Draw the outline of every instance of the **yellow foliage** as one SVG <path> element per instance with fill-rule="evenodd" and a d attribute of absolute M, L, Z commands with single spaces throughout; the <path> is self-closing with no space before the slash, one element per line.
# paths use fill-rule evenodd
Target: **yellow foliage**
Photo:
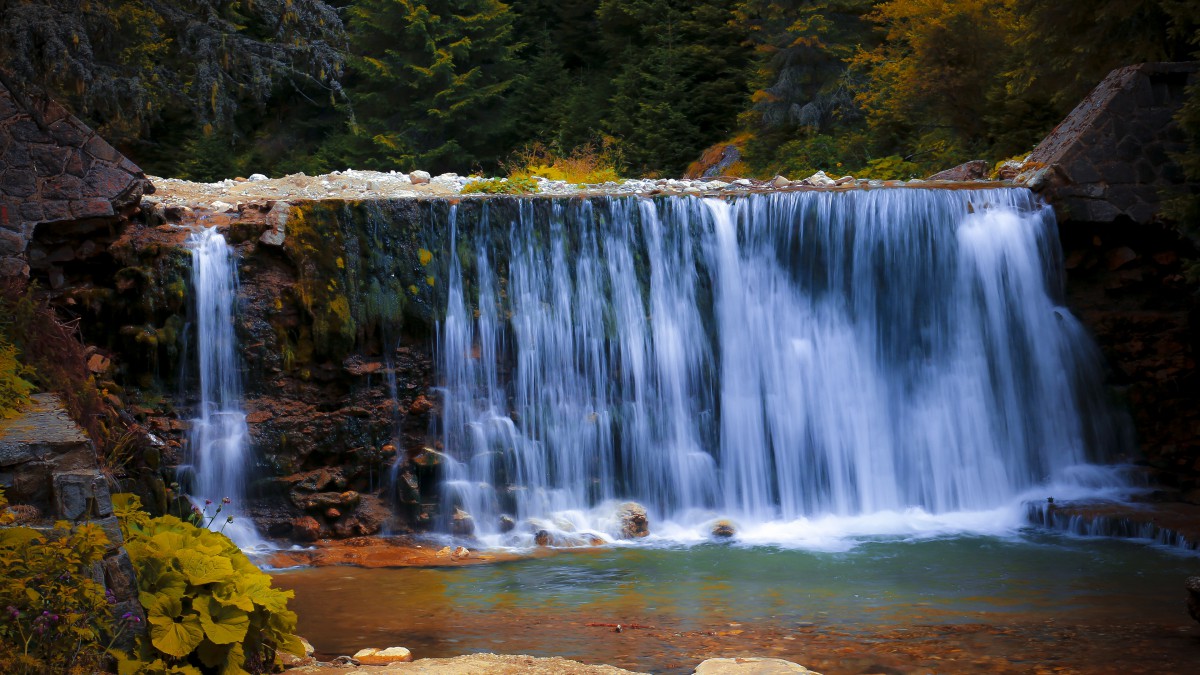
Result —
<path fill-rule="evenodd" d="M 619 153 L 613 139 L 605 139 L 599 147 L 591 143 L 577 147 L 564 155 L 556 149 L 540 143 L 534 143 L 515 153 L 512 159 L 506 165 L 510 178 L 527 178 L 538 176 L 554 181 L 563 181 L 575 184 L 592 184 L 619 181 L 618 167 L 621 163 Z"/>

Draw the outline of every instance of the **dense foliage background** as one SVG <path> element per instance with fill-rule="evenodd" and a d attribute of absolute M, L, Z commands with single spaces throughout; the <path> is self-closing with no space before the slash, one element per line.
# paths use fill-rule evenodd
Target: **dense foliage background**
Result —
<path fill-rule="evenodd" d="M 819 168 L 839 172 L 916 175 L 974 158 L 998 159 L 1027 152 L 1110 69 L 1133 62 L 1194 59 L 1200 36 L 1194 5 L 1188 0 L 535 0 L 511 4 L 490 0 L 9 0 L 0 8 L 0 73 L 11 88 L 48 90 L 153 174 L 211 179 L 249 173 L 320 172 L 343 168 L 447 171 L 496 170 L 533 143 L 563 155 L 586 145 L 607 148 L 629 174 L 678 174 L 710 144 L 733 140 L 743 151 L 742 173 L 801 175 Z"/>

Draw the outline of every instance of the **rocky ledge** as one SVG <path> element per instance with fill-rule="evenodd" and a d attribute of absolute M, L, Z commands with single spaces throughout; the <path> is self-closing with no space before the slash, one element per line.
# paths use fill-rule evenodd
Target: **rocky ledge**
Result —
<path fill-rule="evenodd" d="M 454 197 L 460 195 L 478 197 L 488 196 L 463 190 L 472 181 L 483 180 L 504 182 L 508 179 L 470 176 L 448 173 L 432 177 L 422 170 L 408 173 L 348 170 L 314 176 L 298 173 L 271 179 L 261 174 L 207 183 L 150 176 L 156 194 L 143 200 L 143 207 L 152 212 L 184 208 L 221 213 L 234 213 L 246 204 L 279 201 L 410 199 Z M 645 195 L 672 194 L 712 195 L 786 189 L 836 188 L 841 189 L 895 187 L 980 187 L 980 183 L 1012 186 L 1012 182 L 986 181 L 980 173 L 938 175 L 929 180 L 914 179 L 910 181 L 866 179 L 844 176 L 833 178 L 820 171 L 806 178 L 794 180 L 779 175 L 767 181 L 732 177 L 706 179 L 631 179 L 592 184 L 576 184 L 533 177 L 537 190 L 531 196 Z"/>
<path fill-rule="evenodd" d="M 1083 536 L 1109 537 L 1146 540 L 1169 547 L 1191 550 L 1200 549 L 1200 505 L 1179 502 L 1149 503 L 1094 501 L 1062 502 L 1031 502 L 1026 505 L 1028 519 L 1033 524 L 1053 530 Z"/>

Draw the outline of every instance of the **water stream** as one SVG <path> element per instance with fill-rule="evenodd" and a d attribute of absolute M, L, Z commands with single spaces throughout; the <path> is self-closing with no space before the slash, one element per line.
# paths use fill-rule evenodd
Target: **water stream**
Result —
<path fill-rule="evenodd" d="M 947 531 L 1008 532 L 1023 522 L 1022 499 L 1120 489 L 1119 476 L 1086 468 L 1123 448 L 1129 435 L 1105 399 L 1100 355 L 1084 329 L 1062 304 L 1061 255 L 1052 211 L 1025 189 L 956 190 L 888 189 L 867 191 L 774 193 L 726 200 L 691 198 L 626 198 L 524 203 L 512 219 L 494 220 L 486 206 L 467 224 L 455 206 L 447 214 L 447 305 L 437 335 L 446 518 L 454 507 L 471 513 L 478 531 L 490 544 L 527 544 L 535 529 L 615 535 L 614 503 L 632 499 L 647 506 L 656 535 L 684 541 L 702 540 L 714 519 L 733 518 L 744 541 L 837 547 L 838 537 Z M 524 525 L 501 536 L 502 513 Z"/>

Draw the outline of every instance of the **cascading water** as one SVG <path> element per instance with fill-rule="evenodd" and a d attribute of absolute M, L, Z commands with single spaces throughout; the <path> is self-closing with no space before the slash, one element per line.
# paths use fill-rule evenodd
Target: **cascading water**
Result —
<path fill-rule="evenodd" d="M 242 402 L 242 392 L 233 320 L 237 291 L 237 276 L 232 254 L 223 237 L 214 227 L 190 235 L 188 242 L 192 257 L 192 286 L 196 299 L 196 314 L 199 392 L 199 415 L 190 422 L 189 440 L 195 471 L 192 499 L 213 518 L 219 504 L 222 508 L 209 525 L 211 529 L 222 531 L 243 549 L 258 546 L 261 540 L 251 521 L 241 509 L 245 492 L 246 470 L 250 463 L 249 434 Z"/>
<path fill-rule="evenodd" d="M 543 527 L 606 529 L 612 500 L 633 499 L 646 505 L 665 533 L 688 539 L 717 517 L 735 518 L 746 537 L 777 541 L 819 532 L 830 518 L 843 533 L 878 534 L 932 527 L 984 528 L 999 518 L 1020 517 L 1019 499 L 1070 478 L 1072 468 L 1113 450 L 1125 436 L 1104 400 L 1099 354 L 1076 319 L 1061 304 L 1060 257 L 1052 211 L 1025 189 L 958 190 L 888 189 L 751 195 L 730 201 L 694 198 L 612 198 L 547 204 L 525 201 L 511 222 L 487 222 L 489 211 L 461 234 L 458 209 L 451 206 L 447 305 L 437 338 L 442 404 L 441 440 L 447 454 L 443 502 L 470 512 L 481 534 L 496 533 L 501 512 Z M 496 227 L 509 236 L 497 247 Z"/>

